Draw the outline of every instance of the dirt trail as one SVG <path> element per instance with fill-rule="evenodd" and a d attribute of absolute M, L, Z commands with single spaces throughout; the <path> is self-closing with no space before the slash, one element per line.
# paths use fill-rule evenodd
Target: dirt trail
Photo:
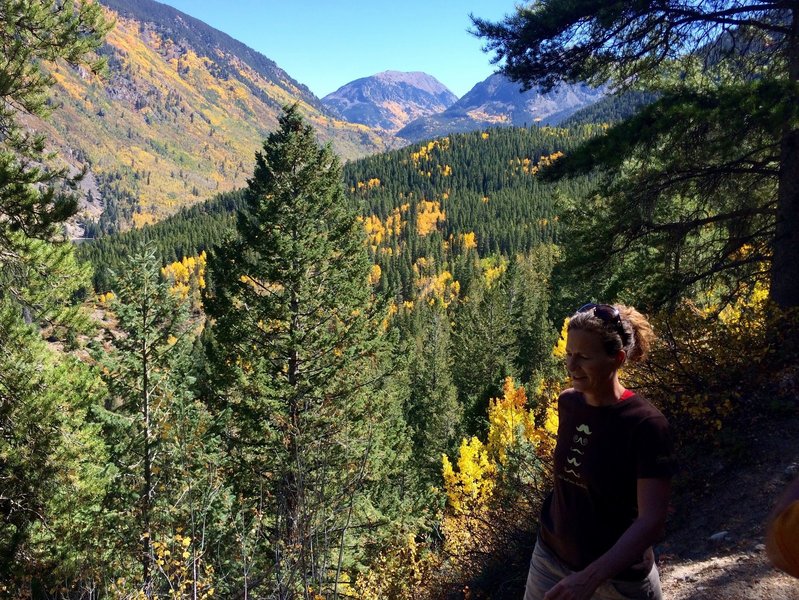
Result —
<path fill-rule="evenodd" d="M 766 558 L 764 546 L 764 524 L 775 500 L 788 481 L 799 474 L 799 412 L 785 418 L 754 423 L 747 434 L 739 440 L 739 451 L 724 458 L 709 456 L 698 458 L 685 465 L 675 493 L 674 510 L 666 540 L 658 549 L 664 595 L 665 600 L 799 600 L 799 581 L 771 567 Z"/>

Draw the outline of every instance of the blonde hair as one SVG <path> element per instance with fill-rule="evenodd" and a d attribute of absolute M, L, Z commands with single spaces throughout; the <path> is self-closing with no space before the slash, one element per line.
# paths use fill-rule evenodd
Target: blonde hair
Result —
<path fill-rule="evenodd" d="M 628 361 L 635 362 L 643 361 L 647 356 L 655 337 L 654 331 L 646 316 L 632 307 L 621 304 L 614 304 L 613 307 L 619 312 L 620 324 L 612 324 L 595 315 L 594 311 L 577 312 L 569 319 L 568 330 L 580 330 L 594 332 L 600 336 L 604 347 L 609 356 L 615 356 L 620 350 L 624 350 Z"/>

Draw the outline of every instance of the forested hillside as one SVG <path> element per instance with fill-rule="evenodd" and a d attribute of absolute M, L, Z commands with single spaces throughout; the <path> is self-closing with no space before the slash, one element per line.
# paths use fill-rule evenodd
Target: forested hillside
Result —
<path fill-rule="evenodd" d="M 558 330 L 549 324 L 550 276 L 557 260 L 555 196 L 574 197 L 589 187 L 590 177 L 559 185 L 539 184 L 536 173 L 601 128 L 590 126 L 569 131 L 555 128 L 508 129 L 457 135 L 347 164 L 333 186 L 342 191 L 341 204 L 353 217 L 355 241 L 366 260 L 362 283 L 348 283 L 370 293 L 374 305 L 368 311 L 372 331 L 382 340 L 385 364 L 378 363 L 379 403 L 371 408 L 384 418 L 377 434 L 396 447 L 384 468 L 402 470 L 401 479 L 375 481 L 379 489 L 389 488 L 393 504 L 381 504 L 383 513 L 352 515 L 365 521 L 371 543 L 356 535 L 343 564 L 361 569 L 374 560 L 397 560 L 412 547 L 433 559 L 440 551 L 425 532 L 449 528 L 451 549 L 468 550 L 468 541 L 462 538 L 472 518 L 454 513 L 441 520 L 446 498 L 457 505 L 461 478 L 441 456 L 483 450 L 477 437 L 459 451 L 462 436 L 489 436 L 491 452 L 505 452 L 514 435 L 510 423 L 517 419 L 528 423 L 529 433 L 546 448 L 557 421 L 549 406 L 550 388 L 557 379 L 550 355 Z M 244 192 L 226 194 L 209 203 L 192 207 L 158 224 L 80 245 L 78 253 L 93 260 L 100 310 L 116 314 L 121 308 L 120 281 L 128 281 L 132 256 L 137 256 L 148 240 L 157 250 L 163 278 L 199 318 L 210 309 L 215 327 L 204 331 L 205 371 L 198 375 L 198 392 L 221 417 L 240 384 L 268 366 L 248 367 L 257 358 L 253 348 L 231 358 L 231 348 L 268 325 L 269 307 L 258 293 L 245 302 L 261 319 L 242 330 L 232 294 L 253 293 L 252 288 L 281 290 L 289 283 L 266 283 L 289 276 L 279 254 L 254 249 L 277 233 L 252 230 L 261 218 L 256 211 L 281 211 L 256 204 L 256 178 Z M 381 586 L 406 585 L 389 572 L 371 568 L 367 577 L 352 584 L 360 597 L 384 597 Z M 476 566 L 469 561 L 454 564 L 431 584 L 444 588 Z M 216 362 L 243 367 L 241 374 L 220 376 Z M 263 149 L 274 163 L 282 155 L 268 143 Z M 269 139 L 281 140 L 292 130 L 286 125 Z M 364 481 L 351 491 L 368 495 L 369 485 Z M 408 534 L 418 535 L 419 546 L 406 547 Z M 528 393 L 536 408 L 536 417 L 526 407 Z M 510 521 L 502 525 L 501 535 L 512 535 Z M 262 444 L 251 437 L 230 444 Z M 246 417 L 229 404 L 235 421 Z M 317 237 L 306 229 L 302 245 Z M 358 260 L 358 252 L 349 250 L 346 261 Z M 251 388 L 252 402 L 265 392 Z M 286 119 L 299 118 L 292 108 Z"/>
<path fill-rule="evenodd" d="M 779 431 L 780 418 L 796 417 L 799 383 L 798 298 L 783 274 L 795 232 L 784 213 L 796 200 L 793 145 L 797 129 L 795 53 L 798 14 L 755 3 L 741 19 L 754 60 L 736 44 L 722 43 L 712 61 L 699 65 L 696 54 L 648 57 L 604 54 L 604 75 L 639 74 L 648 91 L 605 103 L 567 127 L 493 129 L 443 137 L 347 163 L 318 139 L 314 113 L 302 103 L 285 106 L 252 148 L 229 144 L 239 175 L 224 177 L 217 163 L 198 164 L 230 188 L 150 226 L 147 172 L 134 129 L 119 155 L 132 160 L 129 217 L 138 213 L 141 228 L 74 245 L 63 240 L 62 225 L 78 212 L 77 179 L 48 155 L 44 138 L 26 135 L 32 120 L 55 119 L 93 127 L 124 115 L 96 114 L 77 120 L 63 94 L 74 76 L 91 82 L 103 65 L 126 57 L 102 44 L 130 28 L 127 42 L 150 40 L 153 61 L 175 61 L 169 78 L 205 77 L 214 64 L 166 47 L 156 30 L 121 19 L 114 31 L 98 4 L 0 1 L 0 16 L 25 27 L 0 27 L 0 44 L 15 61 L 0 64 L 10 105 L 0 113 L 0 235 L 0 596 L 25 599 L 179 599 L 382 600 L 517 599 L 521 596 L 543 499 L 550 488 L 560 392 L 571 384 L 564 369 L 567 316 L 589 301 L 626 302 L 646 312 L 658 335 L 646 362 L 624 365 L 623 383 L 649 398 L 668 418 L 685 471 L 674 488 L 702 502 L 708 478 L 725 470 L 691 471 L 696 456 L 717 456 L 744 467 L 753 431 Z M 505 66 L 510 76 L 547 85 L 555 68 L 573 68 L 564 77 L 585 76 L 597 63 L 558 49 L 554 66 L 525 63 L 551 55 L 523 51 L 538 43 L 514 29 L 528 18 L 540 36 L 573 25 L 572 5 L 546 3 L 549 14 L 529 10 L 502 25 L 474 22 L 494 49 L 519 59 Z M 613 4 L 634 45 L 642 33 L 686 7 Z M 714 40 L 739 8 L 708 14 L 698 2 L 682 42 Z M 166 140 L 177 133 L 167 122 L 215 128 L 215 123 L 185 115 L 177 102 L 168 114 L 145 103 L 134 118 L 157 118 Z M 615 13 L 596 3 L 595 35 L 576 36 L 587 44 L 604 39 Z M 193 139 L 192 151 L 144 152 L 160 165 L 178 153 L 188 162 L 207 151 Z M 225 95 L 247 84 L 230 73 L 227 92 L 202 78 L 203 93 Z M 750 64 L 759 77 L 738 78 L 740 64 Z"/>
<path fill-rule="evenodd" d="M 412 270 L 419 257 L 433 260 L 427 270 L 451 269 L 454 259 L 474 249 L 479 257 L 507 257 L 527 252 L 539 244 L 555 242 L 557 227 L 554 205 L 556 196 L 577 197 L 589 185 L 587 177 L 554 186 L 538 182 L 536 171 L 578 145 L 599 128 L 588 126 L 569 130 L 553 128 L 502 129 L 456 135 L 349 163 L 344 167 L 343 183 L 350 205 L 362 215 L 373 259 L 381 270 L 380 292 L 409 301 L 417 296 Z M 185 210 L 157 224 L 79 245 L 80 254 L 90 259 L 95 266 L 95 286 L 99 293 L 105 290 L 107 268 L 118 268 L 119 261 L 145 240 L 155 240 L 162 260 L 171 263 L 219 244 L 235 222 L 231 211 L 241 207 L 241 195 L 235 192 Z"/>
<path fill-rule="evenodd" d="M 96 75 L 63 62 L 49 65 L 55 83 L 51 102 L 59 108 L 47 123 L 32 118 L 30 125 L 47 133 L 52 146 L 60 150 L 61 157 L 73 170 L 89 169 L 83 188 L 87 197 L 79 221 L 82 229 L 74 233 L 90 236 L 151 223 L 214 194 L 243 186 L 249 173 L 242 158 L 251 156 L 268 131 L 275 127 L 282 105 L 296 103 L 314 125 L 320 140 L 330 141 L 341 156 L 352 158 L 391 147 L 391 140 L 362 125 L 349 123 L 327 112 L 318 98 L 269 59 L 223 33 L 168 6 L 149 0 L 133 2 L 117 0 L 105 3 L 107 18 L 115 23 L 97 53 L 106 60 L 106 72 Z"/>

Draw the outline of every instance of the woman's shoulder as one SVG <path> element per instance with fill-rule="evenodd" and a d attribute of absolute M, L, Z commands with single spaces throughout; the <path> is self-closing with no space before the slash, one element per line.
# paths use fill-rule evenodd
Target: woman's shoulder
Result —
<path fill-rule="evenodd" d="M 558 414 L 560 421 L 565 422 L 573 418 L 583 419 L 590 418 L 590 411 L 584 395 L 579 391 L 573 388 L 568 388 L 560 393 L 557 403 Z"/>
<path fill-rule="evenodd" d="M 637 436 L 644 440 L 655 439 L 670 436 L 670 426 L 668 420 L 660 410 L 648 400 L 637 394 L 625 401 L 629 403 L 620 414 L 632 432 L 636 432 Z"/>
<path fill-rule="evenodd" d="M 583 397 L 582 393 L 573 388 L 569 388 L 564 390 L 559 394 L 558 401 L 559 406 L 562 405 L 575 405 L 583 402 Z"/>
<path fill-rule="evenodd" d="M 660 410 L 651 402 L 646 398 L 637 392 L 633 392 L 633 395 L 626 400 L 630 409 L 641 419 L 647 419 L 666 420 L 666 418 Z"/>

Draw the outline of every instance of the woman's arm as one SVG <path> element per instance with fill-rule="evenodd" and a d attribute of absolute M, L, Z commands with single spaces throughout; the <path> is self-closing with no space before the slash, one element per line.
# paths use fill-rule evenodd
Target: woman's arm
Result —
<path fill-rule="evenodd" d="M 588 600 L 600 585 L 634 563 L 638 562 L 646 549 L 650 546 L 662 535 L 667 515 L 670 492 L 670 479 L 638 479 L 637 486 L 638 517 L 613 546 L 604 554 L 584 569 L 562 580 L 545 595 L 545 600 Z"/>

